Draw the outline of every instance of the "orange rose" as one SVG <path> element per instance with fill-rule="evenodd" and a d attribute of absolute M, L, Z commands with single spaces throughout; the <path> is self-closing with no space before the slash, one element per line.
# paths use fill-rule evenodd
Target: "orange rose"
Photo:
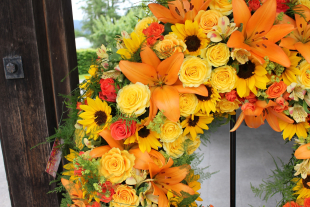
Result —
<path fill-rule="evenodd" d="M 287 85 L 282 81 L 278 82 L 275 82 L 270 86 L 268 88 L 266 92 L 266 93 L 268 96 L 268 98 L 277 98 L 281 96 L 286 90 L 287 89 Z"/>
<path fill-rule="evenodd" d="M 253 103 L 248 103 L 250 102 L 243 104 L 241 108 L 242 112 L 243 111 L 248 109 L 254 111 L 256 107 Z"/>
<path fill-rule="evenodd" d="M 121 151 L 120 149 L 116 148 L 112 148 L 111 150 L 103 155 L 100 161 L 99 170 L 99 174 L 105 177 L 109 181 L 113 183 L 120 183 L 130 177 L 131 177 L 131 172 L 134 165 L 135 157 L 134 155 L 125 150 Z"/>
<path fill-rule="evenodd" d="M 119 185 L 116 190 L 115 194 L 112 197 L 112 206 L 115 207 L 128 207 L 132 206 L 132 207 L 140 205 L 139 204 L 139 198 L 136 194 L 136 190 L 131 187 L 132 186 L 123 185 Z"/>

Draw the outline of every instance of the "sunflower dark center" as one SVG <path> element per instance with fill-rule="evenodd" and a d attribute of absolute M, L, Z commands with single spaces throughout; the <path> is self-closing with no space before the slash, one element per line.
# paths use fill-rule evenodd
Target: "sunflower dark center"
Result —
<path fill-rule="evenodd" d="M 106 114 L 104 111 L 97 111 L 95 114 L 95 123 L 99 126 L 100 126 L 105 123 L 107 119 L 107 115 Z"/>
<path fill-rule="evenodd" d="M 308 189 L 310 189 L 309 185 L 306 183 L 310 182 L 310 176 L 309 175 L 305 178 L 307 179 L 302 179 L 303 186 Z"/>
<path fill-rule="evenodd" d="M 200 40 L 196 35 L 191 35 L 193 36 L 187 36 L 185 39 L 185 43 L 189 52 L 194 52 L 198 50 L 200 46 L 201 41 Z"/>
<path fill-rule="evenodd" d="M 145 138 L 150 134 L 150 130 L 145 127 L 147 126 L 145 126 L 139 130 L 138 133 L 139 137 L 144 138 Z"/>
<path fill-rule="evenodd" d="M 196 97 L 199 99 L 197 100 L 203 101 L 207 101 L 211 99 L 212 92 L 212 88 L 210 86 L 206 86 L 205 84 L 206 89 L 207 87 L 208 92 L 208 96 L 203 96 L 196 94 Z"/>
<path fill-rule="evenodd" d="M 239 65 L 239 71 L 237 75 L 240 78 L 245 79 L 249 78 L 254 75 L 255 68 L 255 64 L 249 61 L 248 63 L 241 65 Z"/>
<path fill-rule="evenodd" d="M 199 116 L 194 116 L 194 118 L 192 121 L 191 117 L 188 122 L 188 125 L 192 127 L 195 127 L 197 124 L 199 120 Z"/>

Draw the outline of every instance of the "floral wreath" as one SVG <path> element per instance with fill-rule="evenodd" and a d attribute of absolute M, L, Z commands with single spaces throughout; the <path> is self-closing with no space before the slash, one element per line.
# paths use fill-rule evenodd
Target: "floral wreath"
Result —
<path fill-rule="evenodd" d="M 140 20 L 132 33 L 123 32 L 112 45 L 99 47 L 97 64 L 91 65 L 85 81 L 79 86 L 82 92 L 74 91 L 69 97 L 68 106 L 71 110 L 69 118 L 50 140 L 61 136 L 63 144 L 63 151 L 68 162 L 59 178 L 62 182 L 54 191 L 59 192 L 66 189 L 61 206 L 86 207 L 113 206 L 117 207 L 138 206 L 156 207 L 198 206 L 200 183 L 212 175 L 197 167 L 202 158 L 195 151 L 205 139 L 201 134 L 235 114 L 235 110 L 241 107 L 241 113 L 232 131 L 236 130 L 244 120 L 249 128 L 259 128 L 266 120 L 273 130 L 283 133 L 283 138 L 290 140 L 295 137 L 295 155 L 283 171 L 288 172 L 285 187 L 278 191 L 285 195 L 280 206 L 310 206 L 310 138 L 309 134 L 310 76 L 310 2 L 306 0 L 180 0 L 159 4 L 151 2 L 148 6 L 153 15 Z"/>

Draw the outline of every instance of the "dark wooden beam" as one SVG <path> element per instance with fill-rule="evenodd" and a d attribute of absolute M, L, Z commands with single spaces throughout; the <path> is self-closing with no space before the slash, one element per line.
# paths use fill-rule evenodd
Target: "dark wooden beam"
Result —
<path fill-rule="evenodd" d="M 56 194 L 45 194 L 55 186 L 48 185 L 53 178 L 44 172 L 51 149 L 49 144 L 44 144 L 30 151 L 30 148 L 43 141 L 53 133 L 58 124 L 62 111 L 62 99 L 58 98 L 58 93 L 67 94 L 77 86 L 78 82 L 77 70 L 69 75 L 65 82 L 60 82 L 76 65 L 75 40 L 74 35 L 71 4 L 71 0 L 1 0 L 0 5 L 0 43 L 1 47 L 0 52 L 0 136 L 11 201 L 13 207 L 55 207 L 60 205 Z M 5 80 L 2 57 L 17 55 L 22 57 L 24 73 L 24 79 Z"/>

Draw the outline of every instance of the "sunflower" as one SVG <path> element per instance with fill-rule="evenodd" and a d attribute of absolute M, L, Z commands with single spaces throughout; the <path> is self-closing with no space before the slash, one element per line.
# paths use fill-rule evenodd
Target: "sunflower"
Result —
<path fill-rule="evenodd" d="M 196 21 L 192 22 L 191 20 L 186 20 L 185 24 L 178 24 L 178 23 L 170 27 L 172 28 L 173 33 L 177 35 L 179 39 L 181 39 L 186 44 L 187 48 L 185 52 L 185 54 L 196 56 L 200 55 L 200 50 L 204 48 L 206 48 L 210 41 L 205 34 Z"/>
<path fill-rule="evenodd" d="M 160 136 L 154 131 L 151 131 L 153 130 L 146 128 L 148 127 L 144 125 L 146 122 L 148 118 L 147 118 L 143 120 L 142 119 L 141 124 L 137 124 L 135 134 L 125 140 L 124 144 L 127 144 L 137 142 L 141 151 L 144 153 L 145 151 L 150 152 L 151 150 L 151 148 L 158 150 L 158 147 L 162 147 L 162 145 L 158 140 Z"/>
<path fill-rule="evenodd" d="M 207 97 L 196 94 L 196 95 L 198 99 L 198 104 L 195 110 L 195 113 L 199 112 L 200 113 L 209 115 L 211 111 L 216 112 L 216 104 L 221 98 L 221 97 L 218 92 L 217 89 L 213 88 L 211 84 L 209 83 L 205 84 L 205 88 L 206 87 L 208 91 L 208 95 Z"/>
<path fill-rule="evenodd" d="M 280 119 L 278 119 L 280 128 L 283 132 L 283 139 L 289 138 L 289 141 L 296 133 L 298 137 L 301 137 L 306 138 L 307 136 L 307 129 L 309 128 L 309 124 L 307 122 L 295 123 L 291 124 L 283 121 Z"/>
<path fill-rule="evenodd" d="M 189 132 L 191 136 L 191 140 L 193 140 L 194 141 L 197 136 L 197 134 L 202 134 L 204 133 L 202 129 L 208 130 L 210 128 L 206 125 L 210 123 L 211 123 L 213 119 L 214 119 L 212 114 L 208 116 L 198 113 L 197 114 L 191 115 L 186 118 L 181 124 L 182 128 L 186 128 L 185 129 L 183 133 L 183 136 L 186 136 Z"/>
<path fill-rule="evenodd" d="M 83 125 L 84 128 L 88 127 L 87 128 L 86 134 L 90 134 L 90 138 L 96 140 L 100 136 L 97 134 L 107 127 L 109 122 L 112 118 L 111 113 L 111 107 L 104 101 L 97 97 L 94 101 L 93 99 L 87 97 L 87 104 L 89 105 L 80 105 L 80 108 L 85 111 L 79 115 L 83 120 L 79 120 L 78 123 Z"/>
<path fill-rule="evenodd" d="M 185 180 L 190 188 L 192 188 L 195 192 L 195 194 L 200 194 L 197 191 L 201 189 L 201 184 L 197 181 L 200 179 L 200 175 L 198 174 L 195 175 L 194 171 L 192 168 L 189 172 L 189 173 L 185 179 Z M 199 201 L 203 201 L 203 200 L 200 196 L 195 200 Z M 193 202 L 190 206 L 192 207 L 197 206 L 195 202 Z"/>
<path fill-rule="evenodd" d="M 268 77 L 266 76 L 267 72 L 266 69 L 267 63 L 261 65 L 261 64 L 254 60 L 250 61 L 249 60 L 246 64 L 240 65 L 239 66 L 239 70 L 237 74 L 236 86 L 237 92 L 240 97 L 244 97 L 249 96 L 251 90 L 254 94 L 257 94 L 256 87 L 260 89 L 266 89 L 266 85 L 269 81 Z"/>
<path fill-rule="evenodd" d="M 91 83 L 91 81 L 92 77 L 96 77 L 97 76 L 98 66 L 96 65 L 91 65 L 88 71 L 89 75 L 86 75 L 84 76 L 86 81 L 84 81 L 84 83 L 80 85 L 79 84 L 79 88 L 87 92 L 84 95 L 84 97 L 91 97 L 91 96 L 93 92 L 93 90 L 88 89 L 88 87 Z"/>
<path fill-rule="evenodd" d="M 292 181 L 296 183 L 296 186 L 291 190 L 296 191 L 293 195 L 298 195 L 297 200 L 299 204 L 302 205 L 303 205 L 303 201 L 306 198 L 310 197 L 310 186 L 308 184 L 310 181 L 310 175 L 309 175 L 305 178 L 307 179 L 297 178 L 293 178 Z M 299 203 L 301 201 L 302 203 Z"/>
<path fill-rule="evenodd" d="M 138 34 L 134 32 L 132 32 L 130 36 L 132 37 L 130 38 L 124 38 L 123 40 L 126 48 L 122 48 L 117 51 L 117 53 L 121 55 L 123 59 L 131 59 L 132 56 L 137 52 L 141 45 L 144 41 L 145 40 L 145 36 L 142 34 Z"/>
<path fill-rule="evenodd" d="M 71 153 L 64 157 L 70 162 L 62 167 L 68 171 L 66 171 L 61 174 L 68 176 L 70 176 L 70 179 L 69 180 L 73 181 L 77 179 L 78 179 L 78 175 L 77 177 L 74 171 L 75 171 L 74 163 L 73 165 L 73 160 L 79 156 L 79 153 L 71 149 L 70 150 L 69 148 L 70 152 Z"/>
<path fill-rule="evenodd" d="M 291 62 L 291 66 L 284 69 L 282 76 L 284 82 L 288 87 L 291 83 L 296 82 L 297 82 L 296 77 L 296 75 L 300 75 L 300 71 L 297 67 L 298 64 L 302 58 L 297 56 L 298 52 L 290 51 L 289 49 L 283 48 L 282 48 L 289 58 Z"/>

